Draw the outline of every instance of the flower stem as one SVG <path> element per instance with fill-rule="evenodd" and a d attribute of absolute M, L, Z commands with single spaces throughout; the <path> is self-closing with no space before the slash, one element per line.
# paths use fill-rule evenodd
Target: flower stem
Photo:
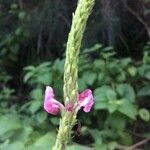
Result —
<path fill-rule="evenodd" d="M 80 49 L 81 43 L 88 18 L 91 12 L 95 2 L 95 0 L 79 0 L 78 3 L 77 8 L 73 17 L 72 23 L 71 30 L 69 34 L 68 39 L 66 51 L 66 58 L 64 70 L 64 89 L 63 87 L 64 95 L 64 99 L 65 103 L 72 103 L 73 106 L 76 103 L 78 94 L 78 57 Z M 52 149 L 53 150 L 65 150 L 67 145 L 69 142 L 71 138 L 71 131 L 76 122 L 76 113 L 74 110 L 71 112 L 67 112 L 62 113 L 62 117 L 60 121 L 60 124 L 57 137 L 55 144 Z"/>

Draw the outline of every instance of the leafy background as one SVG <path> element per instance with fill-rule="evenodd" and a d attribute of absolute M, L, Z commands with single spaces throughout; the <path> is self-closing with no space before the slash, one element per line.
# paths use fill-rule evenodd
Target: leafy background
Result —
<path fill-rule="evenodd" d="M 116 0 L 106 1 L 97 1 L 87 27 L 81 50 L 79 61 L 79 92 L 88 87 L 92 89 L 94 94 L 95 104 L 91 112 L 87 114 L 81 110 L 78 115 L 79 120 L 72 132 L 73 139 L 66 150 L 97 150 L 134 149 L 149 150 L 150 126 L 150 53 L 149 28 L 149 10 L 150 2 L 137 0 L 129 1 Z M 46 84 L 52 86 L 56 93 L 56 97 L 62 101 L 63 93 L 62 94 L 63 80 L 63 69 L 65 58 L 65 48 L 68 34 L 71 24 L 72 13 L 76 7 L 77 1 L 73 0 L 69 1 L 53 0 L 34 1 L 22 0 L 17 1 L 13 0 L 0 0 L 0 9 L 0 149 L 5 150 L 39 150 L 41 149 L 46 150 L 51 149 L 55 139 L 59 122 L 59 117 L 55 117 L 48 114 L 43 110 L 43 96 Z"/>

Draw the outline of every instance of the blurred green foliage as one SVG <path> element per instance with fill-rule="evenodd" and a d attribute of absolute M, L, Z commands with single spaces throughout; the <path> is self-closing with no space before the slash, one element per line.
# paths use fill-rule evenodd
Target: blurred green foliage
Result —
<path fill-rule="evenodd" d="M 2 4 L 0 16 L 0 93 L 0 149 L 5 150 L 47 150 L 51 148 L 55 140 L 57 130 L 59 123 L 59 118 L 47 114 L 43 109 L 43 101 L 45 86 L 49 85 L 53 87 L 57 98 L 62 102 L 63 92 L 63 78 L 64 54 L 65 44 L 70 26 L 71 15 L 74 7 L 76 6 L 76 2 L 64 0 L 65 1 L 53 0 L 36 1 L 28 2 L 4 0 Z M 150 95 L 150 42 L 146 43 L 147 39 L 142 25 L 140 28 L 134 17 L 128 23 L 126 18 L 129 18 L 129 14 L 119 13 L 123 10 L 116 10 L 116 16 L 112 16 L 106 20 L 104 16 L 109 15 L 108 11 L 100 13 L 101 3 L 97 3 L 94 10 L 95 16 L 91 16 L 91 20 L 86 31 L 87 38 L 84 39 L 79 61 L 79 90 L 80 92 L 87 88 L 91 88 L 94 94 L 95 104 L 91 112 L 87 114 L 81 110 L 78 116 L 81 126 L 80 133 L 76 133 L 80 125 L 76 125 L 72 135 L 74 139 L 66 150 L 114 150 L 122 145 L 126 147 L 136 143 L 144 138 L 150 138 L 149 126 L 150 122 L 150 105 L 149 101 Z M 134 21 L 134 28 L 130 34 L 125 34 L 130 28 Z M 84 49 L 97 42 L 102 41 L 103 44 L 95 44 L 90 48 Z M 115 35 L 110 35 L 110 25 Z M 149 146 L 145 144 L 142 148 L 148 150 Z M 118 1 L 118 7 L 122 8 L 121 1 Z M 149 8 L 146 7 L 146 15 L 149 15 Z M 120 39 L 115 39 L 118 33 Z M 136 8 L 136 3 L 134 3 L 133 8 Z M 115 25 L 117 22 L 117 30 Z M 99 34 L 101 31 L 103 35 Z M 111 45 L 114 45 L 114 49 Z"/>
<path fill-rule="evenodd" d="M 91 137 L 90 142 L 85 138 L 80 141 L 80 137 L 75 137 L 79 140 L 72 140 L 79 144 L 83 144 L 87 142 L 86 147 L 78 145 L 68 147 L 68 150 L 77 149 L 92 149 L 92 147 L 98 150 L 100 146 L 102 150 L 111 150 L 115 149 L 120 145 L 133 145 L 135 136 L 131 135 L 139 129 L 133 126 L 136 122 L 142 122 L 145 124 L 150 124 L 150 116 L 149 105 L 141 105 L 140 102 L 142 98 L 142 103 L 147 103 L 147 102 L 150 95 L 149 88 L 150 58 L 149 52 L 145 51 L 142 61 L 137 62 L 129 58 L 118 58 L 112 47 L 108 47 L 106 48 L 99 44 L 97 44 L 91 48 L 83 50 L 80 56 L 79 63 L 79 89 L 81 91 L 88 87 L 92 89 L 94 92 L 95 105 L 91 113 L 86 114 L 80 111 L 79 115 L 79 119 L 81 123 L 81 137 L 85 137 L 87 136 Z M 4 87 L 0 94 L 4 103 L 1 107 L 0 124 L 0 139 L 1 143 L 0 146 L 2 150 L 12 149 L 18 147 L 20 150 L 25 149 L 41 149 L 46 150 L 50 148 L 55 140 L 56 132 L 59 122 L 58 117 L 48 115 L 43 109 L 43 97 L 45 86 L 48 85 L 54 87 L 58 98 L 62 101 L 63 93 L 62 95 L 63 79 L 63 71 L 64 59 L 57 59 L 53 62 L 43 62 L 36 66 L 32 65 L 24 67 L 24 83 L 31 89 L 23 105 L 13 104 L 13 98 L 15 94 L 13 89 L 7 87 L 7 82 L 11 78 L 1 73 L 2 82 Z M 147 130 L 138 132 L 142 136 L 147 138 Z M 96 53 L 97 56 L 93 61 L 92 54 Z"/>

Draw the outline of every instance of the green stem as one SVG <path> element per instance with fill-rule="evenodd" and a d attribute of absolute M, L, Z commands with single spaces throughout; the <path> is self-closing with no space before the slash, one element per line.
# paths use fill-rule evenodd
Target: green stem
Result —
<path fill-rule="evenodd" d="M 79 0 L 78 3 L 77 9 L 76 10 L 74 15 L 73 13 L 73 18 L 72 23 L 71 30 L 69 34 L 67 45 L 66 54 L 66 58 L 64 70 L 64 90 L 63 88 L 64 94 L 64 98 L 65 104 L 70 103 L 73 105 L 75 104 L 77 100 L 78 90 L 78 57 L 82 39 L 83 38 L 83 34 L 86 26 L 87 21 L 95 2 L 95 0 Z M 76 113 L 74 110 L 71 112 L 64 112 L 60 121 L 60 124 L 56 141 L 54 146 L 51 150 L 65 150 L 67 145 L 69 142 L 71 138 L 71 131 L 76 122 Z"/>

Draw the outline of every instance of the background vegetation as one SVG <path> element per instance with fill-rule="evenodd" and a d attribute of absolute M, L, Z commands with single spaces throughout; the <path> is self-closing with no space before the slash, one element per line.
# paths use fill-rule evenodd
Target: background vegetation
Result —
<path fill-rule="evenodd" d="M 78 116 L 80 122 L 74 127 L 73 136 L 73 140 L 67 150 L 81 149 L 90 150 L 94 149 L 99 150 L 132 149 L 150 150 L 150 144 L 149 140 L 150 136 L 150 58 L 150 0 L 103 0 L 99 1 L 97 0 L 92 15 L 89 20 L 82 46 L 79 64 L 79 90 L 81 91 L 88 87 L 92 89 L 94 93 L 95 105 L 90 113 L 86 114 L 81 111 Z M 43 109 L 43 97 L 45 86 L 50 85 L 54 88 L 58 97 L 62 100 L 63 75 L 63 71 L 65 48 L 67 37 L 71 24 L 72 13 L 76 7 L 77 0 L 31 0 L 33 1 L 25 0 L 0 0 L 0 105 L 0 149 L 3 150 L 39 150 L 41 149 L 46 150 L 50 149 L 55 139 L 59 121 L 57 117 L 48 115 Z"/>

